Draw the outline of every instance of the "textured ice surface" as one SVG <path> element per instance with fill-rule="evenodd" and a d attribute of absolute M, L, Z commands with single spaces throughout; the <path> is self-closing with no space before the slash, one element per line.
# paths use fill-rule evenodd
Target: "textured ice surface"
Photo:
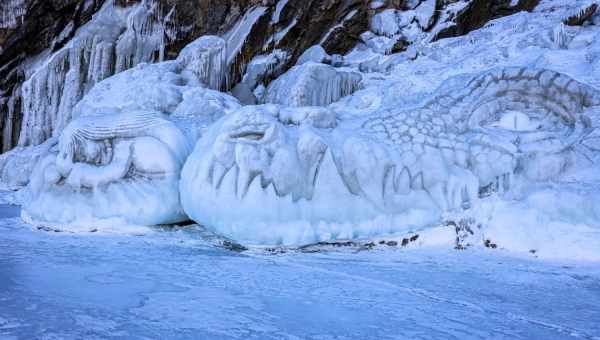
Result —
<path fill-rule="evenodd" d="M 18 209 L 0 206 L 0 338 L 7 339 L 57 338 L 62 339 L 96 338 L 229 339 L 441 339 L 509 338 L 514 339 L 592 339 L 599 335 L 600 271 L 599 265 L 576 262 L 549 263 L 531 257 L 509 258 L 500 250 L 473 249 L 454 251 L 431 248 L 401 250 L 391 245 L 357 253 L 355 249 L 308 254 L 295 252 L 273 256 L 260 252 L 236 253 L 212 246 L 197 228 L 147 230 L 137 236 L 100 233 L 78 234 L 32 230 L 17 221 Z"/>
<path fill-rule="evenodd" d="M 338 100 L 343 97 L 351 94 L 359 88 L 361 79 L 360 74 L 355 72 L 339 70 L 331 66 L 312 62 L 308 62 L 294 67 L 270 84 L 265 95 L 265 103 L 281 104 L 288 106 L 326 106 Z"/>
<path fill-rule="evenodd" d="M 230 111 L 239 107 L 237 100 L 226 94 L 205 88 L 200 81 L 206 80 L 203 74 L 190 71 L 190 60 L 199 65 L 194 58 L 153 64 L 143 64 L 100 82 L 88 94 L 74 109 L 74 115 L 78 117 L 67 126 L 59 138 L 59 143 L 39 162 L 28 186 L 23 218 L 34 223 L 83 225 L 88 224 L 137 224 L 148 225 L 177 222 L 187 218 L 180 207 L 178 186 L 180 171 L 195 142 L 207 126 Z M 198 56 L 194 51 L 201 52 L 206 50 L 203 44 L 193 43 L 186 53 Z M 211 56 L 212 49 L 204 55 Z"/>
<path fill-rule="evenodd" d="M 516 175 L 532 181 L 556 179 L 569 166 L 573 156 L 572 149 L 592 131 L 592 121 L 583 112 L 586 108 L 600 104 L 597 91 L 564 75 L 543 69 L 500 68 L 466 79 L 462 77 L 446 81 L 432 97 L 413 107 L 391 106 L 363 119 L 342 120 L 339 125 L 315 124 L 321 120 L 302 121 L 306 114 L 294 118 L 294 109 L 279 110 L 277 106 L 245 107 L 216 123 L 200 141 L 185 166 L 182 176 L 181 189 L 184 208 L 191 218 L 223 234 L 243 242 L 298 244 L 329 239 L 363 237 L 406 230 L 434 223 L 444 212 L 471 207 L 484 194 L 509 191 Z M 534 131 L 502 128 L 503 113 L 517 109 L 537 124 Z M 317 114 L 327 120 L 327 110 Z"/>
<path fill-rule="evenodd" d="M 80 28 L 66 46 L 44 58 L 42 63 L 33 63 L 31 69 L 26 70 L 27 81 L 23 83 L 21 90 L 23 115 L 21 132 L 18 141 L 19 146 L 37 145 L 52 137 L 56 137 L 71 119 L 73 107 L 95 84 L 106 78 L 143 62 L 162 61 L 166 36 L 164 19 L 158 15 L 155 1 L 145 1 L 140 4 L 124 8 L 114 6 L 108 0 L 90 22 Z"/>
<path fill-rule="evenodd" d="M 599 32 L 595 26 L 565 27 L 561 20 L 582 4 L 549 1 L 541 4 L 537 12 L 517 14 L 493 21 L 484 27 L 465 36 L 432 43 L 420 42 L 412 51 L 387 57 L 363 44 L 344 58 L 344 71 L 359 68 L 364 88 L 345 97 L 328 95 L 342 87 L 325 82 L 326 65 L 307 63 L 293 68 L 270 85 L 265 96 L 266 101 L 286 106 L 327 105 L 337 123 L 320 127 L 303 119 L 306 114 L 291 107 L 263 107 L 245 108 L 218 122 L 197 146 L 184 171 L 182 182 L 183 205 L 192 218 L 230 237 L 252 243 L 303 243 L 323 240 L 363 237 L 418 229 L 440 223 L 448 213 L 466 209 L 471 212 L 518 209 L 532 224 L 542 216 L 528 200 L 535 193 L 520 189 L 532 183 L 579 181 L 583 172 L 593 174 L 600 144 L 597 116 L 599 97 L 595 88 L 600 82 L 589 70 L 598 68 L 597 41 Z M 576 244 L 561 236 L 569 227 L 595 231 L 594 212 L 588 209 L 589 219 L 582 222 L 569 214 L 549 220 L 544 233 L 564 239 L 567 258 Z M 402 28 L 414 19 L 424 26 L 429 4 L 424 3 L 402 18 L 391 12 L 374 21 L 375 27 L 386 24 L 384 17 L 394 14 Z M 478 221 L 494 235 L 513 235 L 512 227 L 499 234 L 507 216 L 490 214 Z M 541 239 L 522 237 L 524 244 L 514 250 L 534 249 Z M 507 204 L 512 198 L 524 201 L 521 207 Z M 592 258 L 594 241 L 585 253 Z M 555 191 L 570 190 L 561 183 Z"/>
<path fill-rule="evenodd" d="M 220 90 L 225 87 L 227 76 L 227 50 L 226 41 L 219 37 L 213 36 L 203 36 L 186 46 L 180 53 L 177 59 L 183 64 L 185 68 L 189 70 L 197 76 L 200 81 L 208 87 L 215 90 Z"/>
<path fill-rule="evenodd" d="M 179 204 L 179 194 L 177 188 L 180 170 L 192 145 L 179 128 L 163 114 L 151 112 L 108 114 L 82 117 L 71 122 L 61 134 L 56 152 L 52 152 L 37 164 L 28 187 L 23 218 L 32 223 L 75 224 L 113 223 L 130 224 L 154 224 L 178 222 L 187 219 Z"/>
<path fill-rule="evenodd" d="M 321 45 L 314 45 L 303 52 L 303 53 L 298 59 L 296 65 L 301 65 L 308 62 L 323 63 L 329 60 L 330 57 Z"/>

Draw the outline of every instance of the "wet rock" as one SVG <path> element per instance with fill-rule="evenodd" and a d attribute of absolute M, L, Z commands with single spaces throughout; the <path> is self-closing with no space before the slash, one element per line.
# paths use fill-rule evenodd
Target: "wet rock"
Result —
<path fill-rule="evenodd" d="M 577 13 L 565 19 L 563 22 L 565 25 L 574 26 L 579 26 L 583 25 L 586 21 L 590 20 L 597 10 L 598 6 L 596 3 L 593 3 L 588 6 L 580 9 Z"/>
<path fill-rule="evenodd" d="M 497 248 L 497 244 L 493 243 L 492 242 L 491 240 L 487 239 L 484 242 L 484 246 L 488 248 L 495 249 Z"/>
<path fill-rule="evenodd" d="M 473 0 L 454 17 L 448 19 L 453 22 L 446 28 L 438 32 L 434 40 L 438 40 L 444 38 L 460 36 L 482 27 L 491 20 L 516 13 L 522 11 L 531 11 L 539 4 L 540 0 L 519 0 L 515 5 L 513 0 Z M 452 2 L 447 0 L 441 2 Z"/>

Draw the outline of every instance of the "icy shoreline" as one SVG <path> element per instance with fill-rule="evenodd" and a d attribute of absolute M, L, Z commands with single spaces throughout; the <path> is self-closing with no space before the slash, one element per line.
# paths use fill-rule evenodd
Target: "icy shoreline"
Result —
<path fill-rule="evenodd" d="M 330 249 L 317 253 L 291 252 L 275 254 L 226 250 L 184 228 L 176 231 L 157 230 L 137 237 L 119 234 L 43 232 L 19 223 L 15 211 L 1 210 L 4 217 L 0 221 L 0 339 L 40 338 L 119 338 L 140 339 L 144 338 L 297 339 L 360 339 L 435 338 L 463 339 L 496 337 L 557 339 L 578 338 L 593 339 L 598 337 L 600 266 L 578 261 L 550 261 L 514 256 L 507 252 L 474 248 L 458 251 L 433 247 L 396 252 L 390 246 L 364 251 Z"/>

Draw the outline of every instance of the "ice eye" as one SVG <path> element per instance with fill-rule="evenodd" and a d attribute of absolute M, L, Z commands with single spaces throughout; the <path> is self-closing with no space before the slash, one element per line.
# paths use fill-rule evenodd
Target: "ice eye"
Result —
<path fill-rule="evenodd" d="M 493 123 L 492 126 L 501 128 L 513 131 L 529 131 L 536 130 L 539 125 L 535 119 L 533 119 L 528 115 L 524 113 L 516 111 L 507 111 L 502 114 L 498 121 Z"/>

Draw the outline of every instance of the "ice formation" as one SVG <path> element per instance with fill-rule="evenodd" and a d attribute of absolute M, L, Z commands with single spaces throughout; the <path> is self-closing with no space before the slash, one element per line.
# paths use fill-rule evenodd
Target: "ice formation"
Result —
<path fill-rule="evenodd" d="M 328 105 L 338 100 L 343 97 L 351 94 L 360 88 L 361 75 L 355 72 L 340 70 L 328 65 L 310 62 L 295 66 L 268 86 L 264 101 L 267 103 L 280 104 L 290 106 L 323 106 Z"/>
<path fill-rule="evenodd" d="M 143 62 L 159 61 L 163 59 L 167 33 L 165 22 L 166 18 L 161 17 L 156 3 L 152 1 L 143 1 L 138 5 L 122 8 L 113 5 L 111 1 L 107 1 L 93 19 L 81 28 L 67 45 L 49 57 L 41 65 L 36 65 L 27 73 L 27 81 L 21 86 L 23 117 L 21 133 L 18 140 L 18 146 L 38 145 L 51 137 L 56 137 L 71 119 L 72 109 L 83 96 L 98 82 L 114 74 L 125 70 Z"/>
<path fill-rule="evenodd" d="M 227 94 L 206 88 L 202 81 L 219 79 L 194 70 L 204 70 L 202 62 L 211 59 L 213 50 L 200 43 L 190 45 L 185 55 L 198 56 L 154 64 L 141 64 L 98 83 L 74 108 L 73 113 L 76 117 L 62 132 L 57 145 L 52 146 L 33 171 L 27 190 L 23 210 L 24 219 L 35 223 L 81 225 L 120 224 L 151 225 L 178 222 L 187 219 L 180 205 L 178 188 L 181 169 L 194 144 L 207 126 L 241 105 Z"/>
<path fill-rule="evenodd" d="M 179 204 L 179 194 L 177 188 L 179 174 L 190 148 L 189 142 L 175 124 L 162 114 L 149 112 L 110 114 L 82 117 L 70 123 L 60 137 L 57 150 L 40 161 L 34 170 L 28 188 L 30 195 L 26 201 L 24 216 L 27 221 L 71 224 L 92 223 L 102 220 L 127 224 L 154 224 L 178 222 L 186 218 Z"/>
<path fill-rule="evenodd" d="M 330 57 L 321 45 L 314 45 L 306 50 L 297 60 L 296 65 L 301 65 L 308 62 L 323 63 L 330 60 Z"/>
<path fill-rule="evenodd" d="M 470 207 L 480 196 L 492 192 L 509 190 L 516 175 L 535 181 L 553 178 L 568 168 L 574 146 L 591 132 L 591 121 L 583 112 L 588 107 L 600 105 L 600 95 L 592 88 L 554 71 L 530 68 L 498 68 L 470 78 L 460 77 L 449 80 L 430 98 L 411 108 L 390 107 L 365 118 L 344 120 L 336 126 L 317 124 L 329 111 L 315 112 L 310 120 L 308 114 L 295 114 L 273 105 L 245 107 L 216 123 L 198 143 L 183 169 L 181 184 L 182 205 L 191 218 L 227 236 L 250 243 L 304 243 L 333 238 L 350 238 L 395 231 L 400 226 L 432 223 L 445 212 Z M 515 111 L 524 116 L 519 118 L 527 124 L 515 123 Z"/>
<path fill-rule="evenodd" d="M 226 41 L 219 37 L 213 36 L 203 36 L 185 47 L 180 53 L 178 59 L 185 67 L 197 76 L 198 80 L 210 88 L 216 90 L 220 90 L 226 87 L 228 67 L 227 62 L 227 46 Z"/>
<path fill-rule="evenodd" d="M 0 5 L 0 29 L 11 29 L 16 27 L 26 14 L 26 5 L 25 0 L 4 0 Z"/>
<path fill-rule="evenodd" d="M 254 105 L 263 100 L 265 83 L 278 75 L 284 71 L 285 63 L 290 57 L 286 51 L 277 49 L 268 54 L 255 56 L 246 67 L 245 73 L 241 82 L 236 85 L 231 91 L 233 95 L 246 105 Z"/>
<path fill-rule="evenodd" d="M 266 12 L 267 8 L 262 6 L 257 6 L 248 10 L 244 16 L 236 24 L 231 30 L 224 35 L 224 38 L 227 42 L 227 63 L 230 65 L 234 63 L 247 38 L 255 24 L 260 18 Z"/>
<path fill-rule="evenodd" d="M 42 123 L 58 127 L 58 121 L 53 124 L 43 122 L 52 119 L 52 115 L 45 115 L 49 103 L 64 109 L 64 115 L 60 113 L 54 119 L 60 119 L 60 126 L 68 123 L 71 119 L 93 113 L 123 113 L 137 111 L 155 111 L 171 115 L 174 120 L 187 120 L 191 117 L 189 124 L 180 124 L 181 129 L 193 135 L 192 141 L 199 137 L 199 130 L 222 116 L 229 110 L 237 108 L 239 104 L 235 99 L 223 93 L 205 88 L 221 89 L 226 81 L 226 69 L 224 65 L 224 42 L 221 38 L 210 36 L 203 36 L 187 46 L 177 60 L 153 64 L 142 63 L 136 67 L 107 78 L 103 81 L 104 76 L 81 84 L 95 84 L 82 99 L 66 107 L 56 103 L 57 98 L 61 98 L 57 91 L 58 97 L 45 95 L 46 87 L 39 88 L 26 83 L 27 91 L 35 89 L 36 96 L 41 96 L 41 100 L 33 101 L 28 100 L 24 103 L 36 102 L 40 111 L 35 116 Z M 28 148 L 19 146 L 18 150 L 3 155 L 0 164 L 22 164 L 22 172 L 3 172 L 2 181 L 10 187 L 28 184 L 23 179 L 28 177 L 39 157 L 30 157 L 29 164 L 24 164 L 26 160 L 22 153 L 29 154 Z M 46 138 L 52 129 L 45 125 L 39 125 L 40 129 L 33 129 Z M 62 129 L 52 131 L 52 135 L 58 135 Z M 48 68 L 41 68 L 40 71 L 46 72 Z M 77 96 L 73 100 L 84 93 L 77 92 Z M 47 78 L 32 78 L 36 80 Z M 17 159 L 10 160 L 11 156 Z M 31 119 L 26 120 L 31 123 Z"/>

